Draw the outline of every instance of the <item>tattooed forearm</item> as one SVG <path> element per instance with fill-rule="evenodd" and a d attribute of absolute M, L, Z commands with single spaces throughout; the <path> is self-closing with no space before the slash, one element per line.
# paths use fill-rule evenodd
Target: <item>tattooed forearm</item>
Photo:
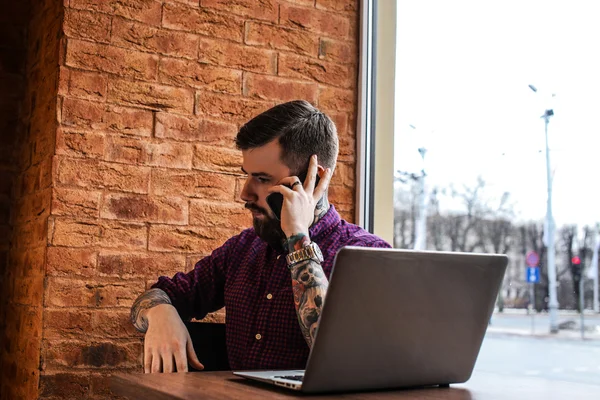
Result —
<path fill-rule="evenodd" d="M 148 328 L 148 321 L 145 315 L 144 311 L 161 304 L 172 304 L 168 295 L 162 289 L 155 288 L 147 291 L 136 299 L 131 309 L 130 319 L 135 328 L 139 331 L 145 333 Z"/>
<path fill-rule="evenodd" d="M 328 281 L 320 264 L 313 260 L 308 260 L 299 263 L 291 267 L 292 283 L 294 297 L 294 301 L 302 333 L 309 347 L 312 347 L 328 286 Z"/>
<path fill-rule="evenodd" d="M 286 244 L 290 253 L 300 249 L 305 246 L 311 243 L 310 239 L 306 234 L 302 233 L 298 233 L 291 236 L 287 239 Z"/>

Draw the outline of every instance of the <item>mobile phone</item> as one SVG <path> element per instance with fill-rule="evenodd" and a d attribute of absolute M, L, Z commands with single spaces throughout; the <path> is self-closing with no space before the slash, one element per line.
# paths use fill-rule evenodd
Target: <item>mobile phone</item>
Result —
<path fill-rule="evenodd" d="M 279 193 L 275 192 L 268 195 L 266 199 L 269 206 L 274 213 L 277 220 L 280 220 L 281 216 L 281 212 L 283 203 L 283 195 Z M 306 171 L 298 177 L 302 185 L 306 179 L 308 170 Z M 318 173 L 316 176 L 315 189 L 320 180 Z M 285 186 L 290 187 L 289 184 Z"/>

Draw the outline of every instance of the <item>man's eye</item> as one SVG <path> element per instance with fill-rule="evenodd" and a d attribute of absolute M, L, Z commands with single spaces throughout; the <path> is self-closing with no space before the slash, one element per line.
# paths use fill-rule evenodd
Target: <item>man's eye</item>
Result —
<path fill-rule="evenodd" d="M 271 180 L 270 179 L 261 177 L 257 177 L 258 182 L 262 183 L 265 184 L 263 183 L 267 183 Z"/>

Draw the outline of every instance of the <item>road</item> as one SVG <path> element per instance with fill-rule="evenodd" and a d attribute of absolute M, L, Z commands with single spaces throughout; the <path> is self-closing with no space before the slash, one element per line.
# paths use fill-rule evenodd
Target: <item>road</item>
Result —
<path fill-rule="evenodd" d="M 567 340 L 556 338 L 542 338 L 493 334 L 488 334 L 485 338 L 475 367 L 476 371 L 492 372 L 514 376 L 533 376 L 549 379 L 598 385 L 600 394 L 600 340 L 588 341 Z"/>

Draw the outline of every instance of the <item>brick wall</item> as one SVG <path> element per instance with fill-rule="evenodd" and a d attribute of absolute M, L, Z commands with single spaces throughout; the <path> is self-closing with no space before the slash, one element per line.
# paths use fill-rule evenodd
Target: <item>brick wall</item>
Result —
<path fill-rule="evenodd" d="M 9 31 L 2 35 L 7 47 L 3 55 L 3 73 L 10 74 L 5 77 L 3 96 L 10 96 L 10 113 L 12 125 L 2 133 L 13 139 L 10 143 L 11 151 L 3 153 L 2 160 L 11 163 L 2 167 L 13 174 L 3 179 L 2 187 L 9 187 L 11 239 L 8 251 L 8 262 L 3 269 L 3 320 L 5 324 L 2 351 L 2 371 L 1 398 L 35 398 L 38 392 L 43 305 L 44 279 L 44 270 L 47 245 L 47 223 L 50 212 L 52 165 L 56 127 L 56 98 L 58 54 L 58 37 L 62 22 L 60 2 L 53 1 L 39 1 L 31 11 L 28 2 L 5 2 L 2 26 Z"/>
<path fill-rule="evenodd" d="M 191 268 L 197 259 L 252 222 L 239 199 L 242 179 L 239 175 L 241 156 L 232 143 L 239 126 L 258 113 L 278 103 L 297 98 L 305 98 L 332 116 L 340 134 L 341 158 L 329 193 L 343 217 L 353 221 L 358 19 L 354 0 L 58 0 L 61 11 L 50 14 L 62 16 L 62 32 L 42 51 L 58 55 L 53 74 L 27 73 L 28 87 L 39 92 L 35 107 L 40 132 L 52 130 L 53 134 L 28 140 L 33 150 L 51 148 L 54 158 L 38 156 L 22 174 L 21 183 L 36 175 L 40 184 L 19 195 L 22 206 L 14 221 L 29 220 L 19 247 L 15 241 L 10 253 L 23 254 L 24 245 L 36 250 L 9 268 L 23 272 L 25 264 L 42 263 L 43 292 L 37 275 L 24 281 L 23 290 L 45 305 L 42 309 L 30 305 L 32 325 L 39 327 L 29 336 L 41 338 L 41 364 L 38 356 L 40 397 L 108 398 L 107 376 L 114 371 L 140 371 L 143 339 L 127 322 L 132 301 L 161 275 Z M 55 21 L 45 12 L 47 21 L 37 21 L 36 30 Z M 52 90 L 50 74 L 59 79 Z M 218 313 L 210 318 L 222 321 L 223 315 Z"/>

